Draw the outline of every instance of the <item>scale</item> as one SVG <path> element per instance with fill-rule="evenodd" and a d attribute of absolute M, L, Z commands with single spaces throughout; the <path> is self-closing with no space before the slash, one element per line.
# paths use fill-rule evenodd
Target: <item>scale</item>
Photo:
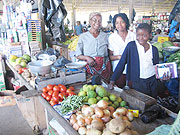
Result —
<path fill-rule="evenodd" d="M 49 84 L 61 84 L 65 85 L 74 83 L 79 82 L 85 82 L 86 80 L 86 69 L 84 68 L 85 64 L 84 62 L 83 65 L 78 65 L 81 63 L 77 63 L 77 61 L 75 64 L 79 67 L 77 67 L 73 65 L 74 63 L 70 63 L 68 64 L 69 66 L 58 67 L 52 66 L 51 68 L 51 72 L 49 74 L 41 75 L 37 75 L 37 78 L 35 80 L 35 86 L 37 90 L 42 90 L 42 88 L 47 86 Z M 70 68 L 67 68 L 68 67 Z"/>

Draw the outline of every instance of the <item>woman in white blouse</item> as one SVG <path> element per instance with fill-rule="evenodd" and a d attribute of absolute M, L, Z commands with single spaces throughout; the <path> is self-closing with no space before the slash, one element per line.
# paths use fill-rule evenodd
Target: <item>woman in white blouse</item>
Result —
<path fill-rule="evenodd" d="M 124 50 L 129 42 L 132 41 L 133 41 L 137 38 L 136 37 L 135 33 L 134 33 L 129 30 L 129 26 L 130 26 L 128 18 L 126 14 L 124 13 L 118 13 L 120 14 L 116 14 L 113 18 L 113 26 L 115 30 L 115 32 L 114 33 L 110 35 L 108 40 L 109 42 L 109 46 L 108 46 L 110 58 L 112 62 L 112 67 L 114 72 L 115 70 L 115 69 L 120 59 L 122 54 L 123 54 Z M 120 78 L 116 81 L 116 85 L 121 88 L 123 88 L 126 84 L 126 67 L 123 73 Z"/>

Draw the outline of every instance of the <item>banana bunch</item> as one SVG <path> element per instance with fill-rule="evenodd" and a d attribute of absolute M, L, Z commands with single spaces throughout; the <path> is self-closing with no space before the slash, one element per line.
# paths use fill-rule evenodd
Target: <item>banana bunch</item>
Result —
<path fill-rule="evenodd" d="M 72 36 L 72 42 L 68 45 L 68 49 L 70 49 L 72 51 L 76 51 L 76 47 L 78 42 L 79 37 L 78 36 L 74 36 L 73 38 Z"/>

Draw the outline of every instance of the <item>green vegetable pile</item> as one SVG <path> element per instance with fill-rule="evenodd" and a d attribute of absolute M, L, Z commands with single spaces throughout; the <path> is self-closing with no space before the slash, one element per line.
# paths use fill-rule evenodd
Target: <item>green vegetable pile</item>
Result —
<path fill-rule="evenodd" d="M 86 98 L 82 96 L 72 95 L 73 96 L 69 96 L 62 101 L 60 107 L 59 105 L 57 109 L 64 115 L 67 114 L 67 113 L 75 110 L 79 108 L 80 110 L 80 108 L 83 104 L 82 101 L 83 103 L 83 99 Z"/>
<path fill-rule="evenodd" d="M 176 62 L 176 63 L 178 67 L 179 70 L 180 66 L 180 51 L 179 51 L 175 53 L 170 55 L 167 61 L 168 62 Z"/>

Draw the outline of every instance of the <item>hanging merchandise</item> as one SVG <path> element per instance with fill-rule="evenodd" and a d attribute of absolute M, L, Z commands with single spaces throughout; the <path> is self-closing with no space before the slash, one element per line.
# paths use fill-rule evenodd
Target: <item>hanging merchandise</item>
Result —
<path fill-rule="evenodd" d="M 42 15 L 43 14 L 46 26 L 49 28 L 49 32 L 50 32 L 54 39 L 57 43 L 60 41 L 64 42 L 66 39 L 66 38 L 63 27 L 64 20 L 67 15 L 67 12 L 62 2 L 62 0 L 43 0 L 43 11 Z"/>

